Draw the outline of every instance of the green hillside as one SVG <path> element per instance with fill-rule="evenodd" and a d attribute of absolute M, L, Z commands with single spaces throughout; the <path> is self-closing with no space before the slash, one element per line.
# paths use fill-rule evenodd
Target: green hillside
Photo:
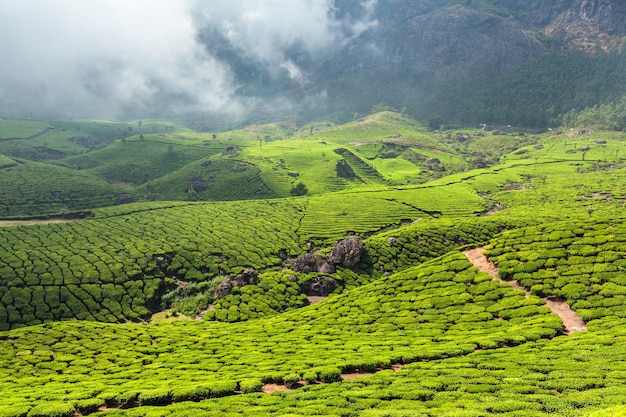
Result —
<path fill-rule="evenodd" d="M 0 177 L 5 183 L 6 217 L 64 215 L 64 223 L 15 223 L 0 229 L 0 358 L 0 416 L 166 416 L 221 415 L 298 416 L 591 416 L 609 410 L 618 414 L 623 403 L 623 318 L 626 227 L 624 221 L 624 134 L 580 130 L 539 134 L 463 130 L 426 133 L 417 124 L 397 114 L 385 112 L 346 125 L 312 124 L 299 130 L 287 125 L 270 125 L 214 134 L 183 132 L 135 135 L 96 150 L 56 161 L 64 167 L 4 156 Z M 364 245 L 359 262 L 311 272 L 296 267 L 298 257 L 309 256 L 319 266 L 334 253 L 335 244 L 352 234 Z M 487 269 L 462 251 L 480 247 L 503 282 L 482 271 Z M 582 319 L 587 330 L 573 332 L 569 319 L 555 305 Z M 307 186 L 305 196 L 290 195 L 298 182 Z M 121 198 L 164 200 L 119 204 Z M 445 167 L 438 171 L 434 159 Z"/>
<path fill-rule="evenodd" d="M 41 121 L 6 119 L 0 117 L 0 152 L 13 157 L 39 161 L 48 160 L 54 160 L 103 148 L 117 139 L 143 133 L 168 133 L 175 130 L 184 131 L 181 127 L 169 122 L 154 120 L 145 120 L 129 123 L 121 123 L 102 120 L 57 120 Z"/>
<path fill-rule="evenodd" d="M 88 210 L 94 207 L 117 204 L 125 195 L 120 189 L 109 184 L 95 176 L 61 167 L 32 161 L 18 160 L 2 157 L 0 163 L 5 160 L 8 165 L 0 169 L 0 216 L 5 217 L 47 216 L 62 215 L 75 212 Z"/>
<path fill-rule="evenodd" d="M 110 182 L 140 184 L 181 168 L 187 164 L 204 157 L 207 157 L 221 151 L 226 146 L 212 145 L 195 138 L 191 139 L 161 135 L 144 134 L 112 143 L 104 149 L 64 159 L 61 163 L 68 167 L 79 170 L 85 170 Z"/>
<path fill-rule="evenodd" d="M 85 181 L 86 176 L 106 181 L 117 200 L 103 200 L 96 192 L 92 201 L 79 205 L 77 209 L 138 201 L 226 201 L 286 197 L 303 194 L 318 196 L 331 192 L 350 191 L 384 190 L 389 186 L 416 185 L 455 172 L 463 171 L 485 155 L 465 146 L 460 146 L 449 133 L 445 135 L 431 135 L 418 123 L 398 113 L 384 111 L 347 124 L 315 123 L 298 129 L 286 124 L 259 125 L 233 131 L 214 133 L 196 133 L 185 130 L 175 131 L 173 126 L 153 121 L 133 124 L 117 124 L 100 121 L 70 122 L 52 121 L 29 124 L 25 121 L 6 121 L 4 134 L 25 136 L 21 138 L 7 138 L 7 157 L 21 156 L 25 162 L 54 158 L 53 163 L 73 171 L 79 181 Z M 5 211 L 5 217 L 29 215 L 38 216 L 57 215 L 60 209 L 44 202 L 36 185 L 32 192 L 40 198 L 28 198 L 28 209 Z M 499 155 L 513 147 L 509 145 L 493 146 L 488 156 L 490 163 L 497 162 Z M 75 195 L 90 195 L 82 192 L 80 186 L 61 179 L 56 179 Z M 40 183 L 40 176 L 33 171 L 33 178 L 28 178 L 29 170 L 23 170 L 24 183 Z M 168 133 L 135 133 L 161 130 Z M 77 139 L 79 133 L 84 136 L 82 141 Z M 58 178 L 59 169 L 51 178 Z M 39 133 L 27 136 L 41 128 Z M 517 145 L 527 143 L 516 140 Z"/>

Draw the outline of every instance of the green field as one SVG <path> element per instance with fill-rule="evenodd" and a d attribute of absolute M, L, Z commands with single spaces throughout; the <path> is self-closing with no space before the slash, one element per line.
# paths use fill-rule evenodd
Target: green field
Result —
<path fill-rule="evenodd" d="M 299 127 L 286 124 L 255 126 L 228 132 L 198 133 L 156 121 L 113 123 L 101 121 L 36 122 L 0 120 L 0 207 L 7 226 L 0 228 L 0 417 L 62 416 L 444 416 L 623 416 L 625 403 L 626 253 L 624 134 L 574 131 L 533 134 L 475 131 L 428 132 L 407 117 L 386 111 L 344 125 L 321 122 Z M 310 256 L 318 267 L 333 257 L 335 244 L 350 235 L 358 238 L 364 247 L 358 264 L 336 263 L 332 269 L 307 271 L 296 268 L 294 258 Z M 462 251 L 480 247 L 504 281 L 497 281 L 468 260 Z M 568 333 L 564 317 L 551 308 L 553 302 L 563 302 L 586 323 L 586 331 Z M 76 143 L 77 130 L 100 141 Z M 45 148 L 65 154 L 54 159 L 42 157 Z M 508 284 L 517 281 L 529 294 Z M 307 193 L 293 192 L 302 183 Z"/>

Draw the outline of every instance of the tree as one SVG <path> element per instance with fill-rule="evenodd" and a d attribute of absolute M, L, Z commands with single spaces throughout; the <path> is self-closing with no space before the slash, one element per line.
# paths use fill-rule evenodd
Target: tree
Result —
<path fill-rule="evenodd" d="M 308 188 L 303 183 L 299 183 L 292 187 L 292 188 L 290 192 L 292 196 L 302 196 L 307 194 L 308 192 Z"/>

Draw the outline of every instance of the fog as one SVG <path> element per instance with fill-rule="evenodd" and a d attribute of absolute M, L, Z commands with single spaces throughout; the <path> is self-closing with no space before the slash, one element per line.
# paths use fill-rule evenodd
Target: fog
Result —
<path fill-rule="evenodd" d="M 123 119 L 142 117 L 177 117 L 193 114 L 210 114 L 244 118 L 264 97 L 247 93 L 237 67 L 243 62 L 276 81 L 285 78 L 301 86 L 310 81 L 302 63 L 320 59 L 348 43 L 365 30 L 376 25 L 372 15 L 376 0 L 364 0 L 357 16 L 345 15 L 338 20 L 333 0 L 231 0 L 227 1 L 203 0 L 0 0 L 0 52 L 3 63 L 0 67 L 0 115 L 40 117 L 93 117 Z M 271 99 L 287 108 L 292 103 L 277 93 Z"/>

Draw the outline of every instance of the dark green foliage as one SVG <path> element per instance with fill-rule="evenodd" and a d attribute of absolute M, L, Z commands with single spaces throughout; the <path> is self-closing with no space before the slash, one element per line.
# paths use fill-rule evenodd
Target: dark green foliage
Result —
<path fill-rule="evenodd" d="M 430 110 L 444 116 L 449 121 L 458 121 L 466 125 L 477 125 L 481 123 L 533 127 L 546 127 L 552 124 L 558 125 L 562 123 L 569 124 L 576 119 L 576 111 L 562 117 L 573 109 L 579 111 L 608 102 L 619 100 L 625 93 L 624 70 L 626 59 L 623 54 L 598 54 L 592 57 L 580 54 L 562 55 L 549 55 L 530 64 L 521 66 L 492 80 L 480 82 L 471 82 L 448 84 L 443 93 L 437 95 L 437 103 Z M 602 118 L 598 118 L 597 123 L 602 123 Z"/>
<path fill-rule="evenodd" d="M 290 190 L 290 194 L 293 196 L 302 196 L 307 194 L 308 193 L 308 189 L 302 182 L 298 183 Z"/>
<path fill-rule="evenodd" d="M 355 175 L 354 171 L 351 166 L 347 163 L 345 159 L 341 159 L 343 160 L 339 160 L 336 164 L 336 168 L 337 177 L 341 178 L 352 179 L 356 178 L 356 173 Z"/>

